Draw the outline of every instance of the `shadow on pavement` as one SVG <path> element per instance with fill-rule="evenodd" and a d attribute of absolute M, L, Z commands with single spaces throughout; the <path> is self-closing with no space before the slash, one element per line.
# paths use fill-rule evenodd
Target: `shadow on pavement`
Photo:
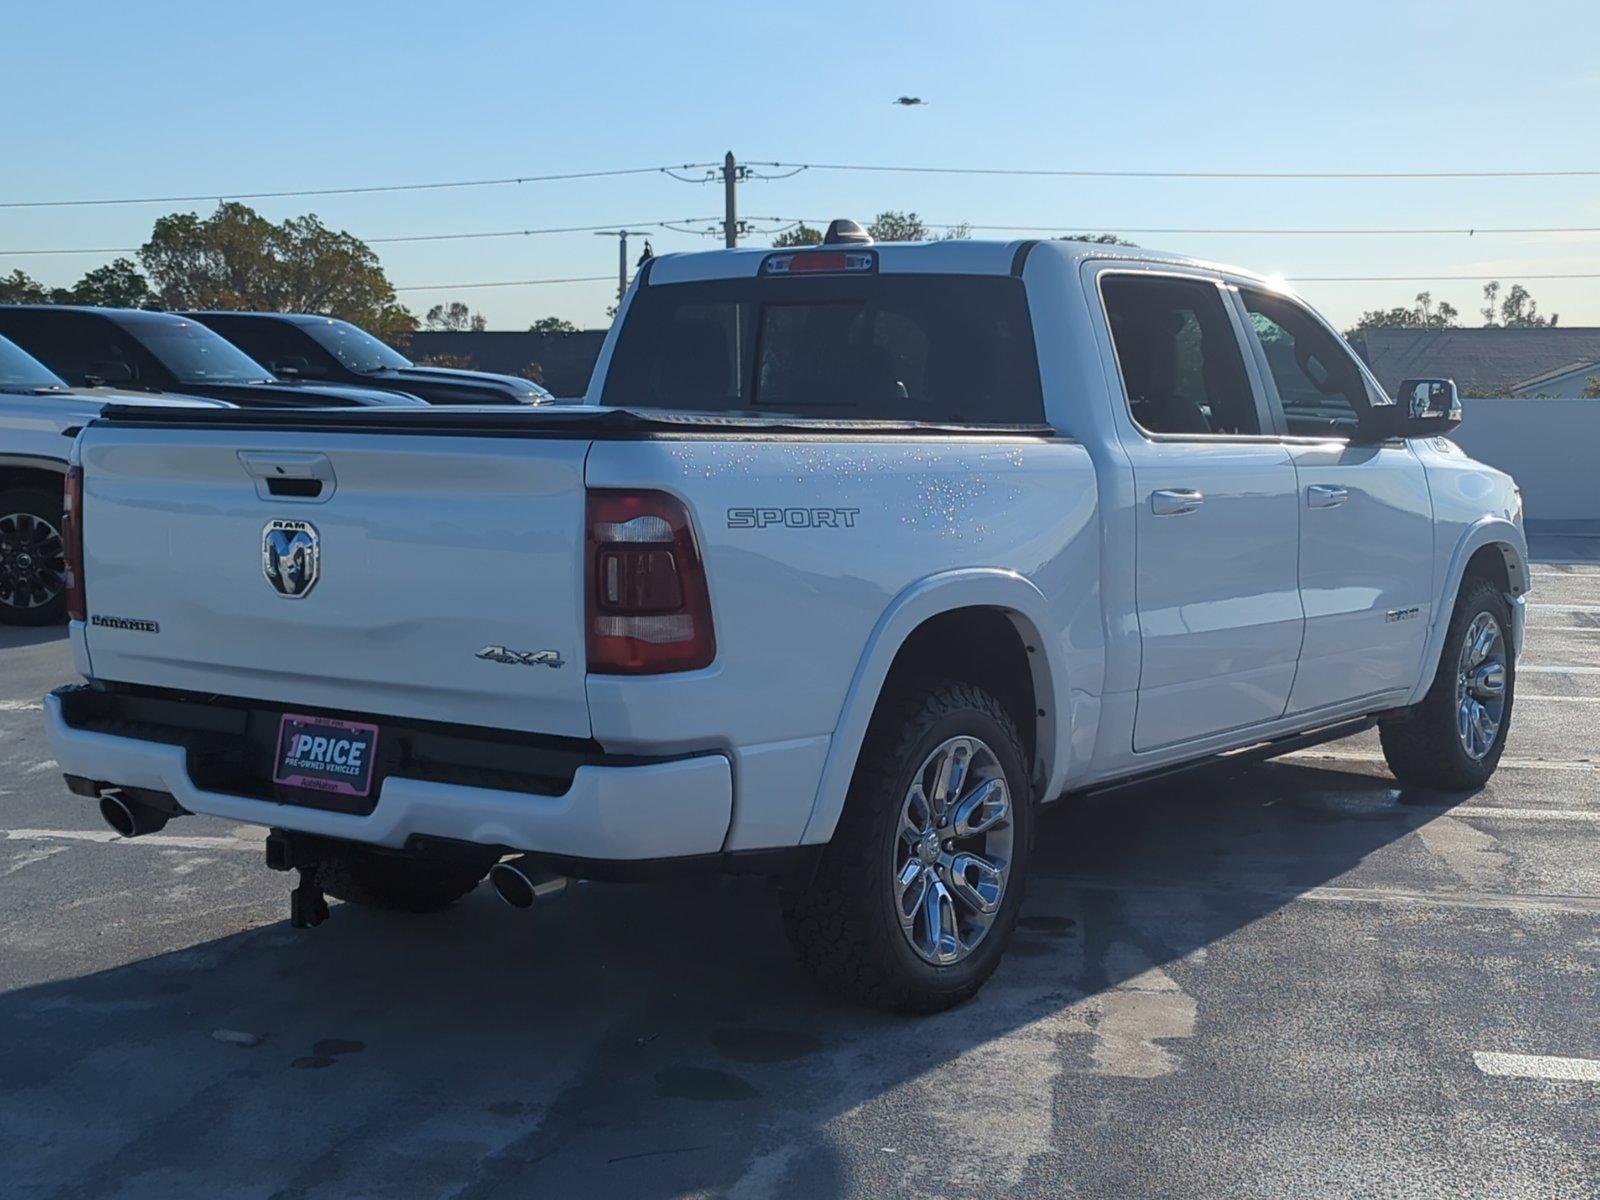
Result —
<path fill-rule="evenodd" d="M 65 625 L 35 627 L 0 624 L 0 650 L 17 647 L 27 647 L 47 644 L 52 642 L 63 641 L 67 638 L 67 629 Z"/>
<path fill-rule="evenodd" d="M 779 1191 L 824 1196 L 913 1182 L 966 1195 L 985 1181 L 943 1178 L 913 1151 L 961 1134 L 972 1119 L 1002 1121 L 1021 1163 L 1055 1139 L 1049 1102 L 1022 1087 L 1018 1110 L 974 1114 L 968 1080 L 1033 1082 L 1047 1094 L 1055 1077 L 1095 1069 L 1093 1021 L 1083 1017 L 1084 1001 L 1203 950 L 1278 909 L 1298 892 L 1334 881 L 1461 798 L 1401 795 L 1387 779 L 1274 763 L 1198 789 L 1143 790 L 1055 812 L 1042 825 L 1033 886 L 1014 945 L 999 973 L 977 1000 L 941 1017 L 911 1021 L 841 1006 L 818 994 L 787 958 L 775 912 L 758 880 L 576 887 L 560 907 L 529 916 L 501 908 L 484 887 L 451 911 L 425 918 L 341 908 L 318 930 L 294 933 L 284 921 L 80 978 L 14 991 L 0 1000 L 0 1163 L 24 1195 L 645 1196 Z M 902 1087 L 910 1093 L 903 1146 L 856 1146 L 852 1115 Z"/>

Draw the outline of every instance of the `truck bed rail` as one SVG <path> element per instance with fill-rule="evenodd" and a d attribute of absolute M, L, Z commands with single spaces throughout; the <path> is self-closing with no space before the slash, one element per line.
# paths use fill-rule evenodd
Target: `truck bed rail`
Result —
<path fill-rule="evenodd" d="M 580 437 L 619 439 L 690 435 L 751 436 L 906 437 L 910 436 L 955 437 L 1056 438 L 1057 431 L 1045 424 L 919 422 L 896 420 L 817 419 L 796 414 L 727 414 L 573 405 L 508 408 L 459 406 L 419 408 L 379 407 L 342 409 L 256 409 L 156 410 L 123 405 L 109 405 L 96 423 L 124 427 L 410 433 L 429 436 Z"/>

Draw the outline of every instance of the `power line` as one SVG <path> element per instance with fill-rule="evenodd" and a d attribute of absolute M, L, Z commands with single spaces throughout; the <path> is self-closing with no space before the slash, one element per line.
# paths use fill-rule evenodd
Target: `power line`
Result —
<path fill-rule="evenodd" d="M 745 164 L 799 170 L 1031 177 L 1209 179 L 1258 180 L 1430 180 L 1492 178 L 1551 178 L 1600 176 L 1600 169 L 1408 171 L 1378 172 L 1206 171 L 1009 168 L 775 162 Z"/>
<path fill-rule="evenodd" d="M 1133 227 L 1087 222 L 1040 225 L 980 224 L 960 222 L 956 223 L 926 223 L 929 228 L 1058 233 L 1067 229 L 1142 234 L 1271 236 L 1276 235 L 1307 236 L 1380 235 L 1483 235 L 1600 233 L 1600 227 L 1408 227 L 1379 228 L 1333 227 L 1320 228 L 1178 227 Z"/>
<path fill-rule="evenodd" d="M 396 292 L 409 291 L 439 291 L 577 283 L 606 282 L 613 282 L 615 277 L 611 275 L 596 276 L 477 282 L 418 285 L 407 285 L 394 288 Z"/>
<path fill-rule="evenodd" d="M 1479 282 L 1497 279 L 1527 280 L 1578 279 L 1600 279 L 1600 273 L 1527 273 L 1512 271 L 1503 271 L 1495 274 L 1481 275 L 1394 275 L 1370 276 L 1284 277 L 1287 283 L 1401 282 L 1464 281 Z M 613 275 L 583 277 L 475 282 L 448 284 L 410 285 L 396 287 L 396 291 L 450 290 L 529 286 L 549 284 L 601 282 L 614 281 Z"/>
<path fill-rule="evenodd" d="M 668 228 L 673 222 L 665 220 L 652 221 L 614 222 L 602 225 L 540 228 L 536 229 L 397 236 L 363 239 L 370 244 L 384 244 L 466 240 L 574 233 L 594 233 L 611 231 L 625 226 L 644 226 L 650 228 Z M 683 218 L 682 222 L 710 221 L 716 218 Z"/>
<path fill-rule="evenodd" d="M 1492 274 L 1475 275 L 1459 274 L 1423 275 L 1337 276 L 1321 277 L 1286 277 L 1288 282 L 1305 283 L 1405 282 L 1459 281 L 1478 282 L 1502 279 L 1521 280 L 1600 279 L 1600 273 L 1526 273 L 1518 271 L 1502 271 Z"/>
<path fill-rule="evenodd" d="M 1204 227 L 1130 227 L 1098 222 L 1070 222 L 1047 225 L 1019 224 L 986 224 L 966 222 L 924 222 L 929 229 L 965 229 L 985 231 L 1055 233 L 1087 230 L 1145 235 L 1332 236 L 1444 235 L 1451 236 L 1600 234 L 1600 226 L 1334 228 Z M 370 245 L 491 239 L 606 231 L 621 226 L 645 226 L 704 236 L 721 232 L 718 228 L 687 228 L 719 222 L 715 217 L 650 221 L 611 222 L 603 225 L 552 227 L 529 229 L 387 236 L 361 239 Z M 0 250 L 0 257 L 138 253 L 140 246 L 117 247 L 24 249 Z M 759 234 L 779 233 L 801 224 L 826 224 L 826 218 L 751 217 L 745 220 L 778 223 L 778 228 L 747 230 Z"/>
<path fill-rule="evenodd" d="M 248 192 L 227 191 L 188 195 L 126 198 L 101 198 L 31 201 L 0 201 L 0 209 L 7 209 L 184 203 L 227 199 L 242 200 L 384 193 L 482 187 L 669 173 L 675 168 L 664 166 L 645 167 L 439 182 Z M 680 169 L 692 169 L 715 164 L 684 164 Z"/>
<path fill-rule="evenodd" d="M 523 237 L 541 235 L 600 232 L 615 228 L 619 225 L 640 225 L 663 229 L 674 228 L 676 224 L 715 221 L 715 217 L 701 218 L 684 218 L 677 222 L 667 220 L 634 222 L 614 222 L 602 225 L 584 226 L 550 227 L 531 229 L 391 236 L 360 239 L 370 245 Z M 15 256 L 137 253 L 142 246 L 118 247 L 53 249 L 0 250 L 0 257 Z"/>
<path fill-rule="evenodd" d="M 1281 180 L 1397 180 L 1513 178 L 1571 178 L 1600 176 L 1600 169 L 1576 169 L 1331 172 L 1327 171 L 1217 171 L 1014 168 L 827 163 L 773 161 L 741 164 L 741 178 L 765 180 L 786 178 L 805 170 L 1029 177 Z M 229 199 L 246 200 L 388 193 L 499 186 L 655 174 L 665 174 L 691 184 L 717 181 L 717 162 L 680 164 L 417 183 L 248 191 L 219 190 L 181 195 L 0 201 L 0 209 L 13 209 L 187 203 Z M 752 168 L 770 167 L 786 174 L 765 176 Z M 706 171 L 699 178 L 676 175 L 677 171 Z"/>

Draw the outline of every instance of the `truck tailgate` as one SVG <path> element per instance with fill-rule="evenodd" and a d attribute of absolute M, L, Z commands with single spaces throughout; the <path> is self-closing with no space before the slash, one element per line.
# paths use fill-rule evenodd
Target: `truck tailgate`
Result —
<path fill-rule="evenodd" d="M 582 737 L 591 733 L 585 693 L 582 571 L 586 438 L 519 438 L 110 426 L 96 426 L 83 435 L 86 645 L 95 677 L 308 707 Z"/>

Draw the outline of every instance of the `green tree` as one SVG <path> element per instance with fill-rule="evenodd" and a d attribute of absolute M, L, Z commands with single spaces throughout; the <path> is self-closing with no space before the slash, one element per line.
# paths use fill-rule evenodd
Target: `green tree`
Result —
<path fill-rule="evenodd" d="M 971 236 L 971 226 L 965 223 L 948 227 L 944 233 L 935 237 L 930 228 L 916 212 L 887 210 L 878 214 L 868 227 L 868 232 L 877 242 L 892 242 L 965 239 Z"/>
<path fill-rule="evenodd" d="M 0 276 L 0 303 L 27 304 L 59 304 L 113 307 L 148 307 L 156 302 L 147 281 L 134 262 L 126 258 L 119 258 L 106 265 L 90 270 L 71 288 L 48 288 L 21 270 L 15 270 L 8 276 Z"/>
<path fill-rule="evenodd" d="M 1063 235 L 1053 240 L 1063 240 L 1085 242 L 1095 244 L 1134 246 L 1138 244 L 1110 233 L 1080 233 L 1071 235 Z"/>
<path fill-rule="evenodd" d="M 529 332 L 545 334 L 562 334 L 579 332 L 578 326 L 563 318 L 552 316 L 547 316 L 534 321 L 529 327 Z"/>
<path fill-rule="evenodd" d="M 192 213 L 176 213 L 160 218 L 138 256 L 161 305 L 172 308 L 231 308 L 322 313 L 351 321 L 393 342 L 417 328 L 414 316 L 401 305 L 375 254 L 363 241 L 346 232 L 328 228 L 314 213 L 273 224 L 242 203 L 224 202 L 206 219 Z"/>
<path fill-rule="evenodd" d="M 50 291 L 20 269 L 15 269 L 9 276 L 0 276 L 0 303 L 11 304 L 32 304 L 50 302 Z"/>
<path fill-rule="evenodd" d="M 441 331 L 460 332 L 467 331 L 478 332 L 486 329 L 486 319 L 479 313 L 473 313 L 466 304 L 458 301 L 452 301 L 445 304 L 436 305 L 429 309 L 423 320 L 424 328 L 430 331 Z"/>
<path fill-rule="evenodd" d="M 1501 326 L 1508 328 L 1555 328 L 1560 314 L 1552 314 L 1547 317 L 1538 313 L 1537 304 L 1523 285 L 1515 282 L 1501 299 L 1501 284 L 1497 279 L 1485 285 L 1482 292 L 1487 305 L 1480 310 L 1486 327 Z"/>
<path fill-rule="evenodd" d="M 1585 387 L 1579 393 L 1580 397 L 1600 399 L 1600 375 L 1588 377 Z"/>
<path fill-rule="evenodd" d="M 812 246 L 822 244 L 824 233 L 802 221 L 793 228 L 785 231 L 774 237 L 772 244 L 775 248 L 790 248 Z"/>
<path fill-rule="evenodd" d="M 117 258 L 107 265 L 88 271 L 71 289 L 56 289 L 51 299 L 56 303 L 103 307 L 140 308 L 151 306 L 157 302 L 147 280 L 132 260 L 125 258 Z"/>
<path fill-rule="evenodd" d="M 1352 340 L 1370 328 L 1385 327 L 1418 328 L 1453 328 L 1459 326 L 1459 311 L 1445 300 L 1435 306 L 1430 291 L 1419 292 L 1411 306 L 1399 306 L 1386 310 L 1369 310 L 1363 313 L 1354 327 L 1344 332 L 1346 340 Z"/>

